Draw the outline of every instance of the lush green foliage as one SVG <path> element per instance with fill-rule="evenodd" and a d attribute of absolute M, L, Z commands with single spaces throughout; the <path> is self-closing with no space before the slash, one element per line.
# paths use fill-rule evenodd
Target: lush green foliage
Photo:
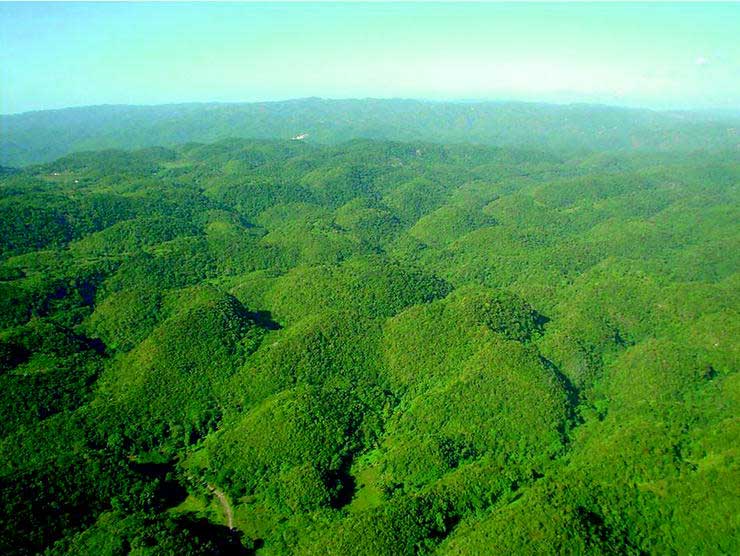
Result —
<path fill-rule="evenodd" d="M 740 552 L 739 441 L 740 234 L 738 230 L 740 162 L 736 153 L 581 153 L 358 140 L 327 148 L 304 142 L 228 140 L 211 144 L 77 154 L 0 177 L 0 550 L 5 554 L 560 554 L 728 554 Z M 455 139 L 462 129 L 444 105 L 429 108 Z M 475 117 L 462 127 L 477 141 L 488 137 Z M 377 135 L 400 133 L 403 117 L 390 128 L 377 127 Z M 318 138 L 333 142 L 346 132 L 339 127 Z M 182 118 L 196 118 L 195 107 L 180 107 Z M 563 142 L 586 130 L 564 130 Z M 617 128 L 625 141 L 634 130 Z"/>

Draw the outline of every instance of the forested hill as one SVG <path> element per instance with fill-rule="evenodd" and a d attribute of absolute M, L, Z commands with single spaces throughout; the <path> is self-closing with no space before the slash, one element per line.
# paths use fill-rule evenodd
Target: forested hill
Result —
<path fill-rule="evenodd" d="M 305 135 L 303 140 L 323 144 L 334 144 L 356 138 L 386 139 L 407 141 L 464 142 L 501 146 L 518 146 L 575 150 L 738 150 L 738 119 L 714 114 L 662 112 L 591 105 L 555 105 L 507 102 L 427 102 L 411 100 L 329 100 L 310 98 L 289 101 L 242 104 L 191 104 L 148 106 L 95 106 L 0 116 L 0 165 L 17 166 L 49 161 L 72 152 L 113 148 L 138 148 L 161 145 L 167 146 L 191 141 L 210 142 L 229 137 L 288 139 Z"/>
<path fill-rule="evenodd" d="M 219 143 L 81 153 L 0 176 L 0 552 L 9 555 L 226 554 L 295 555 L 660 554 L 739 554 L 740 352 L 740 154 L 639 153 L 552 154 L 535 150 L 360 140 L 330 147 L 295 141 L 227 140 Z M 242 108 L 213 107 L 215 115 Z M 162 124 L 173 141 L 179 132 Z"/>

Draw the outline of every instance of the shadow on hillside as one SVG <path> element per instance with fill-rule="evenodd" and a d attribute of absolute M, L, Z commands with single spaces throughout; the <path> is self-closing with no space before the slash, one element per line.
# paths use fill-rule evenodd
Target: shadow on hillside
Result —
<path fill-rule="evenodd" d="M 268 330 L 277 330 L 282 328 L 280 324 L 273 320 L 271 312 L 267 311 L 258 311 L 254 312 L 249 312 L 248 317 L 252 319 L 259 326 Z"/>
<path fill-rule="evenodd" d="M 255 550 L 261 547 L 261 541 L 252 542 L 248 540 L 248 544 L 253 546 L 245 547 L 242 541 L 243 533 L 230 529 L 223 525 L 214 524 L 206 519 L 198 517 L 193 514 L 185 514 L 177 519 L 180 525 L 185 528 L 192 534 L 206 544 L 210 548 L 209 553 L 225 556 L 251 556 L 255 554 Z"/>
<path fill-rule="evenodd" d="M 351 457 L 343 462 L 342 466 L 335 472 L 331 475 L 331 482 L 339 487 L 331 503 L 332 508 L 336 509 L 340 509 L 349 504 L 352 500 L 356 493 L 357 487 L 355 478 L 350 472 L 352 461 Z"/>

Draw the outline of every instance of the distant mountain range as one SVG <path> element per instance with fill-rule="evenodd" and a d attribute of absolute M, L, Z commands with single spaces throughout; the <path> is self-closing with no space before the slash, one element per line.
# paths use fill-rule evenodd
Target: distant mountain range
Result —
<path fill-rule="evenodd" d="M 561 150 L 674 151 L 738 149 L 740 120 L 732 114 L 689 112 L 665 112 L 584 104 L 558 105 L 515 102 L 440 102 L 394 99 L 329 100 L 315 97 L 288 101 L 228 104 L 177 104 L 150 106 L 109 105 L 32 112 L 0 116 L 0 166 L 21 166 L 50 161 L 72 152 L 113 148 L 137 148 L 159 145 L 166 146 L 191 142 L 210 142 L 229 137 L 289 139 L 326 144 L 333 144 L 356 138 L 427 141 L 444 143 L 465 142 L 499 146 L 522 146 Z"/>

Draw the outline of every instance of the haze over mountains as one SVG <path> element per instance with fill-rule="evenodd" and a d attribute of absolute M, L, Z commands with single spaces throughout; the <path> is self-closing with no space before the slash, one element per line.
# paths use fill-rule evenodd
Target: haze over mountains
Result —
<path fill-rule="evenodd" d="M 438 102 L 397 99 L 359 99 L 337 100 L 306 98 L 287 101 L 227 104 L 172 104 L 148 106 L 106 105 L 31 112 L 0 116 L 0 166 L 19 166 L 48 162 L 71 152 L 115 148 L 127 149 L 154 146 L 169 146 L 190 142 L 210 142 L 231 137 L 258 139 L 293 139 L 322 144 L 335 144 L 358 138 L 447 143 L 476 143 L 495 146 L 532 147 L 572 151 L 650 151 L 737 150 L 740 145 L 740 118 L 731 112 L 667 112 L 583 104 L 561 105 L 517 102 Z"/>

